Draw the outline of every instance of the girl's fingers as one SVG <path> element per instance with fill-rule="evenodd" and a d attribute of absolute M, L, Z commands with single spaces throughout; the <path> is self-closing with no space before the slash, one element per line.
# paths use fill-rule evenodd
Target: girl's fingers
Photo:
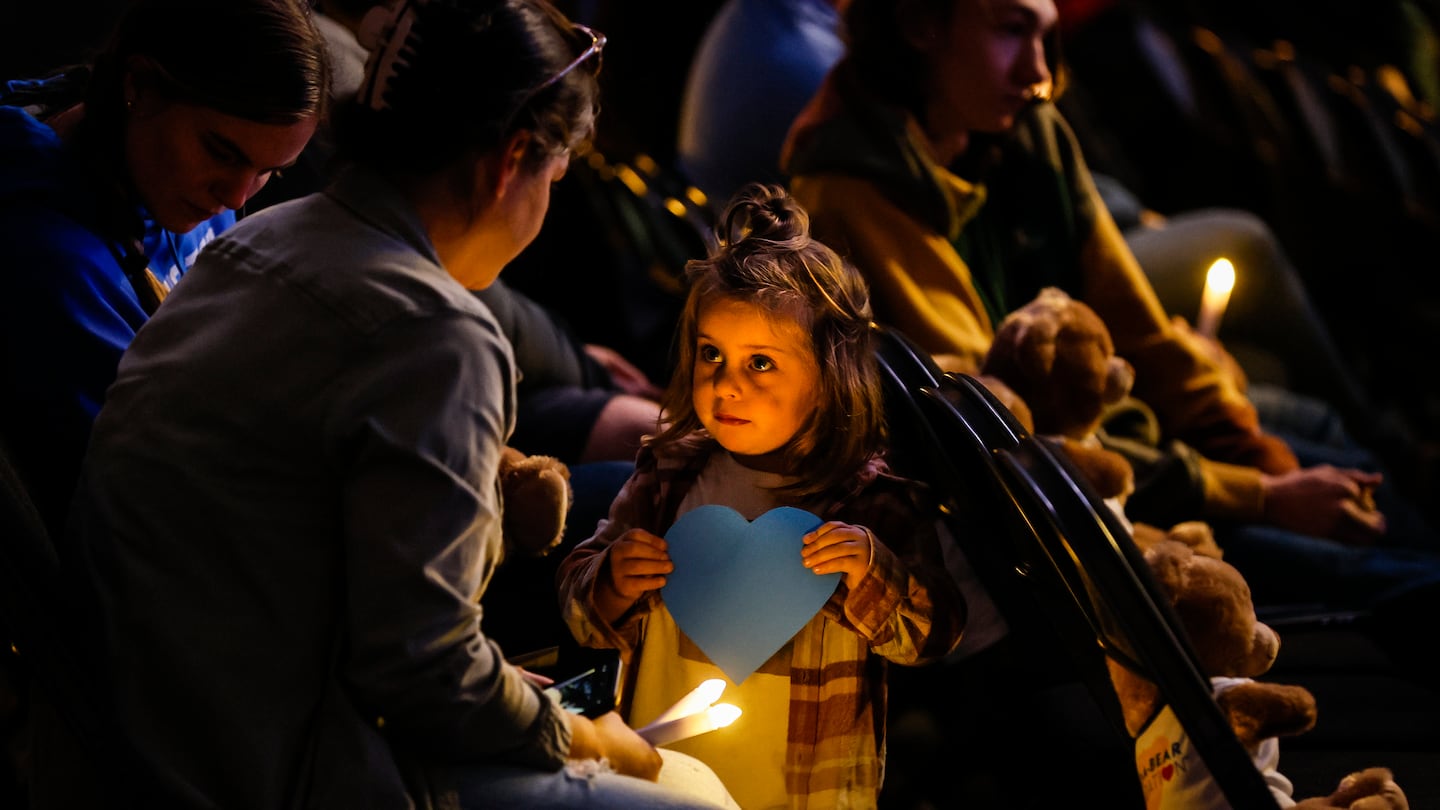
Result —
<path fill-rule="evenodd" d="M 659 576 L 667 575 L 673 571 L 674 565 L 668 560 L 644 560 L 632 558 L 624 561 L 625 564 L 614 567 L 618 575 L 631 577 L 640 576 Z"/>
<path fill-rule="evenodd" d="M 868 552 L 868 546 L 862 542 L 848 541 L 835 543 L 819 548 L 806 548 L 802 554 L 802 560 L 806 567 L 814 569 L 843 558 L 852 557 L 860 557 Z"/>

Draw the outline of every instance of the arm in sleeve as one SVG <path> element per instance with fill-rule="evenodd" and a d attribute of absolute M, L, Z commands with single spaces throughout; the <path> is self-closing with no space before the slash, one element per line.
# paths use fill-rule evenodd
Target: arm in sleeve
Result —
<path fill-rule="evenodd" d="M 365 363 L 338 386 L 336 412 L 327 428 L 330 455 L 342 470 L 348 621 L 341 676 L 363 708 L 384 718 L 386 732 L 446 760 L 490 760 L 547 768 L 560 767 L 569 748 L 569 725 L 563 711 L 503 658 L 500 649 L 483 634 L 478 599 L 501 554 L 500 505 L 496 488 L 498 460 L 509 426 L 511 360 L 500 335 L 476 318 L 432 315 L 385 328 L 363 350 Z"/>
<path fill-rule="evenodd" d="M 62 515 L 76 480 L 91 426 L 115 377 L 120 358 L 146 317 L 127 279 L 106 244 L 89 231 L 44 208 L 10 208 L 0 220 L 0 238 L 7 246 L 7 288 L 3 297 L 3 364 L 9 400 L 3 404 L 5 436 L 48 521 Z"/>
<path fill-rule="evenodd" d="M 1212 461 L 1181 441 L 1162 439 L 1154 414 L 1146 405 L 1131 397 L 1108 410 L 1097 437 L 1105 448 L 1121 454 L 1130 462 L 1135 474 L 1135 490 L 1125 501 L 1125 512 L 1131 519 L 1163 526 L 1194 519 L 1260 520 L 1263 516 L 1263 495 L 1260 472 L 1255 468 Z"/>
<path fill-rule="evenodd" d="M 872 561 L 859 587 L 847 592 L 842 584 L 826 607 L 827 613 L 865 638 L 874 653 L 899 664 L 917 664 L 943 656 L 959 644 L 967 618 L 967 607 L 956 583 L 946 570 L 935 522 L 938 516 L 924 509 L 908 487 L 892 492 L 888 486 L 864 505 L 865 525 L 874 535 Z"/>
<path fill-rule="evenodd" d="M 936 359 L 946 371 L 976 373 L 993 337 L 993 329 L 973 282 L 970 271 L 943 235 L 917 225 L 913 216 L 892 204 L 873 184 L 857 178 L 827 175 L 795 179 L 795 197 L 810 210 L 813 234 L 838 250 L 861 271 L 869 285 L 877 322 L 899 328 Z"/>
<path fill-rule="evenodd" d="M 644 447 L 637 456 L 636 469 L 612 504 L 608 517 L 600 521 L 593 536 L 575 546 L 561 562 L 557 574 L 557 587 L 562 615 L 573 636 L 583 646 L 619 649 L 626 661 L 639 644 L 643 631 L 643 618 L 655 605 L 659 597 L 655 591 L 644 594 L 622 618 L 619 626 L 612 626 L 599 616 L 593 596 L 598 578 L 604 574 L 609 547 L 632 526 L 654 530 L 656 496 L 655 459 L 652 451 Z"/>

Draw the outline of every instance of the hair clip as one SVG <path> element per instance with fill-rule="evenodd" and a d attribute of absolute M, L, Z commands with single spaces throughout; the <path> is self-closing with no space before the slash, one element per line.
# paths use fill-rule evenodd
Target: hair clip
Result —
<path fill-rule="evenodd" d="M 425 5 L 429 0 L 405 0 L 392 9 L 383 5 L 373 7 L 362 20 L 357 33 L 357 42 L 370 52 L 362 84 L 357 94 L 359 102 L 373 110 L 380 111 L 388 108 L 384 91 L 389 82 L 406 63 L 404 54 L 407 44 L 414 47 L 410 40 L 420 7 Z"/>

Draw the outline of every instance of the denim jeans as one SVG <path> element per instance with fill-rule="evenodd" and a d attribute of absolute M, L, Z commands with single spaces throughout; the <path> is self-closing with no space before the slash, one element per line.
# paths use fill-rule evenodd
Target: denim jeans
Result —
<path fill-rule="evenodd" d="M 507 766 L 457 767 L 435 775 L 434 785 L 440 792 L 438 807 L 456 807 L 460 810 L 559 810 L 563 808 L 589 808 L 593 810 L 731 810 L 738 808 L 712 772 L 691 757 L 661 749 L 666 761 L 659 784 L 615 773 L 603 761 L 585 760 L 571 762 L 559 771 L 551 772 Z M 679 772 L 678 781 L 667 782 L 666 771 L 673 768 Z"/>

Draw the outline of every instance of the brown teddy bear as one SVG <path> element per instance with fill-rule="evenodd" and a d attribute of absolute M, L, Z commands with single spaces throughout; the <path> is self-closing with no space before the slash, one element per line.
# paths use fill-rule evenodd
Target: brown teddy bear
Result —
<path fill-rule="evenodd" d="M 1102 498 L 1124 499 L 1134 488 L 1133 469 L 1125 458 L 1090 441 L 1061 436 L 1052 437 L 1080 472 Z M 1000 377 L 983 373 L 975 376 L 1004 405 L 1027 432 L 1036 433 L 1034 418 L 1026 402 Z"/>
<path fill-rule="evenodd" d="M 501 493 L 503 508 L 502 530 L 506 552 L 542 557 L 559 544 L 563 535 L 566 517 L 573 499 L 573 493 L 570 487 L 568 467 L 557 458 L 539 455 L 529 456 L 507 445 L 502 451 L 497 481 Z"/>
<path fill-rule="evenodd" d="M 1294 802 L 1291 783 L 1275 769 L 1278 758 L 1278 736 L 1300 734 L 1313 727 L 1317 714 L 1313 695 L 1303 687 L 1254 681 L 1271 668 L 1279 648 L 1278 634 L 1257 619 L 1247 583 L 1232 565 L 1175 541 L 1162 540 L 1146 551 L 1145 558 L 1198 657 L 1202 673 L 1211 679 L 1217 701 L 1238 739 L 1254 759 L 1279 806 L 1312 809 L 1351 807 L 1379 810 L 1408 810 L 1408 801 L 1386 768 L 1371 768 L 1346 776 L 1331 795 Z M 1159 690 L 1152 682 L 1109 658 L 1111 677 L 1130 733 L 1136 738 L 1137 769 L 1149 808 L 1219 808 L 1228 806 L 1169 709 L 1162 705 Z"/>
<path fill-rule="evenodd" d="M 1037 434 L 1064 436 L 1084 442 L 1090 441 L 1100 426 L 1105 409 L 1129 394 L 1135 375 L 1129 363 L 1116 355 L 1111 336 L 1102 319 L 1088 306 L 1055 287 L 1043 288 L 1035 299 L 1007 315 L 1000 324 L 979 372 L 1002 380 L 1028 405 Z"/>
<path fill-rule="evenodd" d="M 1116 354 L 1109 330 L 1092 308 L 1052 286 L 1002 320 L 977 378 L 987 386 L 1029 432 L 1054 439 L 1081 474 L 1132 529 L 1134 541 L 1142 550 L 1161 539 L 1175 539 L 1218 558 L 1221 552 L 1207 523 L 1191 520 L 1166 530 L 1124 519 L 1123 501 L 1134 490 L 1134 471 L 1126 458 L 1101 446 L 1096 436 L 1106 409 L 1129 395 L 1135 374 L 1129 363 Z"/>

